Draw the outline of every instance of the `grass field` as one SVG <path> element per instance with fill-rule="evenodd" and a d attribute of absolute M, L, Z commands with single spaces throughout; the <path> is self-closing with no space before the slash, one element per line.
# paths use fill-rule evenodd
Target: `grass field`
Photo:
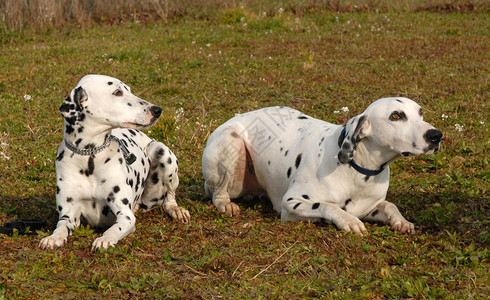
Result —
<path fill-rule="evenodd" d="M 59 251 L 42 251 L 37 248 L 39 240 L 51 232 L 39 232 L 38 236 L 0 235 L 0 299 L 45 298 L 270 298 L 414 298 L 485 299 L 490 294 L 489 257 L 489 126 L 490 16 L 488 9 L 471 13 L 389 10 L 369 10 L 338 13 L 315 9 L 299 13 L 277 6 L 264 14 L 244 7 L 221 9 L 212 17 L 201 20 L 185 16 L 166 23 L 146 24 L 127 22 L 117 25 L 100 25 L 82 30 L 70 25 L 43 33 L 0 30 L 0 224 L 22 217 L 47 219 L 51 228 L 56 224 L 54 163 L 57 148 L 62 139 L 62 119 L 58 109 L 62 101 L 84 74 L 97 73 L 117 77 L 132 87 L 133 94 L 163 107 L 164 115 L 147 134 L 166 143 L 178 156 L 180 163 L 179 203 L 190 211 L 193 219 L 189 225 L 176 224 L 161 210 L 137 215 L 137 230 L 108 252 L 90 253 L 90 244 L 100 234 L 88 227 L 79 228 Z M 207 137 L 217 126 L 238 113 L 273 105 L 288 105 L 315 117 L 339 124 L 360 113 L 374 100 L 388 96 L 406 96 L 424 106 L 424 118 L 444 133 L 443 149 L 435 155 L 399 160 L 392 165 L 390 189 L 387 196 L 416 227 L 417 235 L 405 236 L 383 226 L 367 224 L 368 233 L 363 237 L 343 233 L 332 226 L 298 223 L 282 224 L 266 199 L 240 203 L 242 214 L 237 218 L 228 218 L 219 214 L 204 195 L 200 161 Z"/>

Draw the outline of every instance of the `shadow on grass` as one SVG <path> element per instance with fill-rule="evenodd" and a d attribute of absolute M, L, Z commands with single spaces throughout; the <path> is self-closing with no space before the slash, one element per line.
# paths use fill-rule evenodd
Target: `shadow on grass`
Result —
<path fill-rule="evenodd" d="M 488 214 L 490 203 L 488 195 L 482 194 L 473 197 L 464 192 L 454 192 L 449 191 L 437 194 L 429 193 L 418 193 L 404 189 L 389 190 L 387 200 L 395 203 L 405 217 L 410 221 L 414 223 L 418 232 L 435 235 L 447 232 L 460 234 L 466 243 L 488 244 L 490 240 Z M 39 218 L 47 221 L 49 229 L 53 229 L 58 219 L 54 197 L 50 195 L 41 195 L 22 199 L 4 197 L 0 198 L 0 223 L 4 223 L 17 218 Z M 201 183 L 193 180 L 192 182 L 184 182 L 185 188 L 180 189 L 178 196 L 188 209 L 203 205 L 212 206 L 211 200 L 204 192 Z M 272 204 L 267 196 L 248 198 L 241 198 L 232 200 L 239 205 L 242 211 L 251 211 L 265 218 L 280 218 L 279 214 L 274 210 Z M 204 213 L 196 211 L 194 218 L 200 218 Z M 322 223 L 317 226 L 324 226 Z"/>
<path fill-rule="evenodd" d="M 56 211 L 55 200 L 53 196 L 49 195 L 43 195 L 39 196 L 35 196 L 26 198 L 20 198 L 0 197 L 0 224 L 11 221 L 11 220 L 20 218 L 33 219 L 42 219 L 46 221 L 49 229 L 54 228 L 58 220 L 58 212 Z"/>
<path fill-rule="evenodd" d="M 487 244 L 490 242 L 488 212 L 490 205 L 489 197 L 484 193 L 475 196 L 465 192 L 460 192 L 447 191 L 440 193 L 418 193 L 411 191 L 406 191 L 400 195 L 399 191 L 389 191 L 387 199 L 394 202 L 398 207 L 403 215 L 409 220 L 415 223 L 416 228 L 419 232 L 437 234 L 444 232 L 457 233 L 461 235 L 465 241 L 469 243 L 473 242 L 481 244 Z"/>

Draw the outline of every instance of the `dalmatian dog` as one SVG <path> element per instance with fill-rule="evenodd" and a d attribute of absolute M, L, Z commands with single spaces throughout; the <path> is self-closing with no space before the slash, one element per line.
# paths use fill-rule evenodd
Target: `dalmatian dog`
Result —
<path fill-rule="evenodd" d="M 184 223 L 190 221 L 189 211 L 177 205 L 175 198 L 175 191 L 179 183 L 177 159 L 170 149 L 163 144 L 151 139 L 139 130 L 148 128 L 156 123 L 163 109 L 133 95 L 129 87 L 118 79 L 102 75 L 88 75 L 84 76 L 59 108 L 64 120 L 64 138 L 58 150 L 55 164 L 57 181 L 56 203 L 59 214 L 59 220 L 53 234 L 40 241 L 40 249 L 57 249 L 67 242 L 67 238 L 82 221 L 94 227 L 108 229 L 92 243 L 92 251 L 107 249 L 135 230 L 135 212 L 139 209 L 145 211 L 161 206 L 173 218 Z"/>
<path fill-rule="evenodd" d="M 227 216 L 239 215 L 239 207 L 231 199 L 255 195 L 266 194 L 283 221 L 309 220 L 313 222 L 322 221 L 335 224 L 339 229 L 361 235 L 366 229 L 362 221 L 381 222 L 403 233 L 415 234 L 414 225 L 403 217 L 395 205 L 385 200 L 389 183 L 389 165 L 398 158 L 433 153 L 439 150 L 442 133 L 424 121 L 421 107 L 409 98 L 382 98 L 371 104 L 363 113 L 350 119 L 346 125 L 336 125 L 319 120 L 287 107 L 270 107 L 237 115 L 220 126 L 211 134 L 203 153 L 202 164 L 206 192 L 212 197 L 213 204 Z"/>

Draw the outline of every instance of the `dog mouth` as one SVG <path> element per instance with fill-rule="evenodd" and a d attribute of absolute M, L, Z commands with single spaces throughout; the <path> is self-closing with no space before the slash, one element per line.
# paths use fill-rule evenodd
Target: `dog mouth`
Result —
<path fill-rule="evenodd" d="M 424 149 L 424 154 L 430 154 L 438 152 L 440 148 L 440 143 L 434 143 L 436 144 L 431 144 L 428 148 Z"/>
<path fill-rule="evenodd" d="M 430 145 L 429 147 L 425 148 L 421 154 L 428 155 L 438 152 L 440 148 L 440 145 L 438 144 L 434 145 Z M 416 156 L 418 154 L 415 154 L 411 152 L 405 151 L 407 152 L 403 152 L 400 154 L 404 157 Z"/>
<path fill-rule="evenodd" d="M 156 120 L 152 120 L 149 124 L 141 124 L 137 123 L 127 122 L 122 123 L 123 126 L 126 127 L 138 129 L 146 129 L 150 127 L 156 123 Z"/>

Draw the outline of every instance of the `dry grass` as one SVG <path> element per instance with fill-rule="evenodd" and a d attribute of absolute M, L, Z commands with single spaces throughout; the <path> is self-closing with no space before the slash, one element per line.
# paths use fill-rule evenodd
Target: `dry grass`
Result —
<path fill-rule="evenodd" d="M 12 31 L 30 29 L 36 31 L 43 31 L 68 25 L 75 25 L 82 28 L 90 27 L 95 23 L 106 23 L 115 24 L 129 21 L 149 23 L 159 21 L 167 22 L 172 18 L 185 16 L 200 19 L 206 19 L 213 18 L 218 10 L 242 6 L 258 14 L 265 13 L 269 15 L 276 13 L 279 7 L 291 13 L 301 15 L 314 11 L 323 11 L 344 12 L 381 10 L 451 12 L 457 11 L 461 12 L 488 11 L 490 6 L 486 0 L 426 0 L 422 1 L 358 0 L 335 1 L 329 0 L 298 0 L 274 1 L 245 0 L 241 1 L 231 0 L 109 0 L 0 0 L 0 26 Z"/>

